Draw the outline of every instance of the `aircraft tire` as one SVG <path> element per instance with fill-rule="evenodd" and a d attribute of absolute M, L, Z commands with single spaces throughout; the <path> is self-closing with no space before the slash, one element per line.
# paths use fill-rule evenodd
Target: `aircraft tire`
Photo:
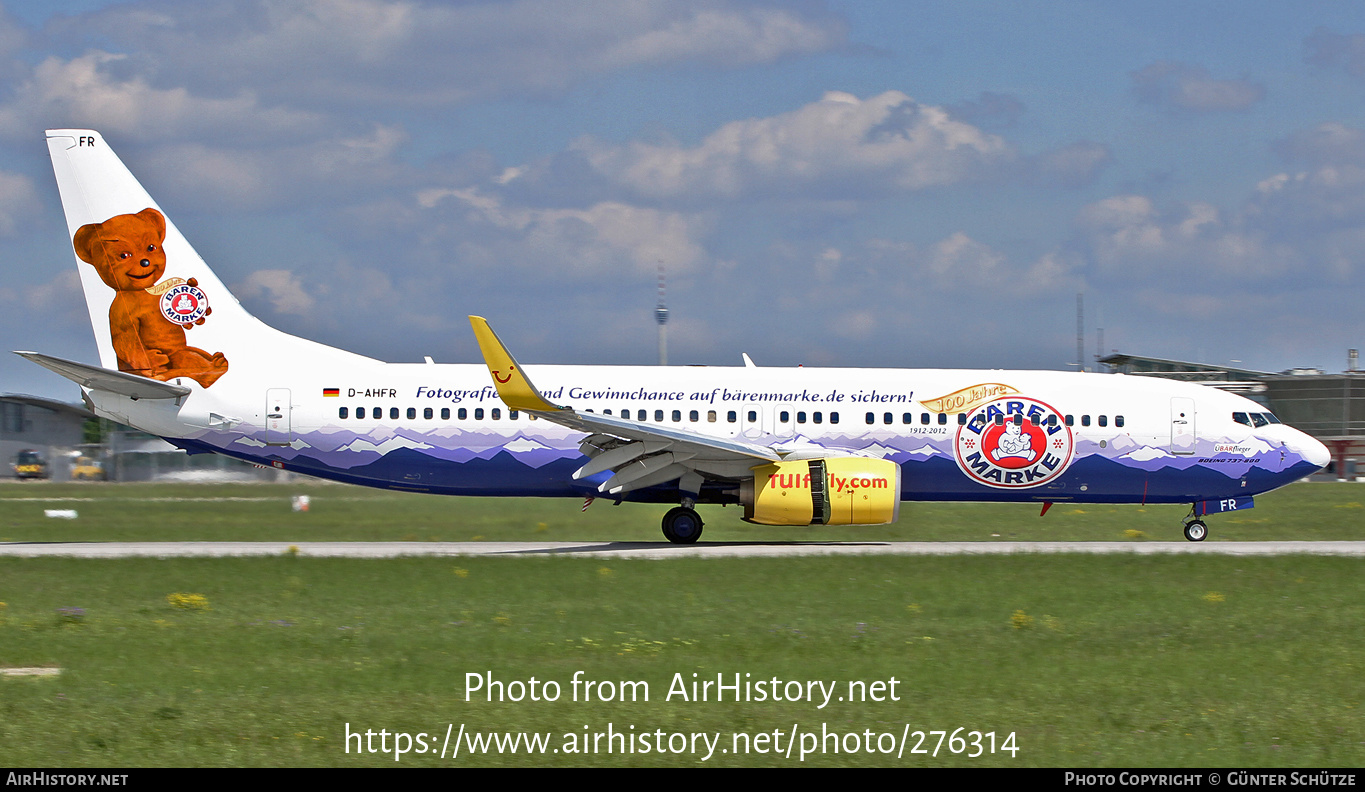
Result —
<path fill-rule="evenodd" d="M 665 536 L 671 543 L 680 544 L 690 544 L 696 542 L 702 533 L 703 523 L 698 513 L 693 509 L 679 506 L 672 509 L 664 516 L 662 523 L 662 529 Z"/>
<path fill-rule="evenodd" d="M 1202 542 L 1207 536 L 1208 531 L 1205 523 L 1199 520 L 1194 520 L 1185 524 L 1184 531 L 1185 538 L 1189 541 L 1194 542 Z"/>

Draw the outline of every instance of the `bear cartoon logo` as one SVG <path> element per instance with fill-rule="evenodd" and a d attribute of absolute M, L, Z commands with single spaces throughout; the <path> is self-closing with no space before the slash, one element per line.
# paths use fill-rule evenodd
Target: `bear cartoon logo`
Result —
<path fill-rule="evenodd" d="M 172 278 L 158 284 L 167 266 L 163 245 L 166 228 L 164 216 L 153 207 L 134 214 L 117 215 L 105 221 L 81 226 L 72 239 L 77 257 L 93 266 L 103 281 L 116 292 L 109 313 L 112 340 L 119 370 L 163 381 L 179 377 L 192 379 L 208 388 L 228 370 L 228 361 L 221 352 L 210 353 L 186 344 L 185 330 L 204 323 L 211 311 L 207 298 L 194 279 Z"/>

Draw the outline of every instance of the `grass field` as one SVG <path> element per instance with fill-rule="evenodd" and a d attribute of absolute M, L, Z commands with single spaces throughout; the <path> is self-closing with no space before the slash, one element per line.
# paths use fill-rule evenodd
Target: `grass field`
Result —
<path fill-rule="evenodd" d="M 466 541 L 470 540 L 661 541 L 659 523 L 666 506 L 596 501 L 585 513 L 576 499 L 457 498 L 383 491 L 310 482 L 286 485 L 94 484 L 12 484 L 0 486 L 0 541 L 343 541 Z M 1183 541 L 1181 529 L 1188 506 L 1157 506 L 1058 504 L 1041 519 L 1038 506 L 1029 504 L 948 504 L 903 502 L 898 523 L 889 526 L 780 528 L 745 524 L 739 507 L 700 507 L 706 525 L 703 541 L 788 541 L 821 540 L 882 541 L 1096 540 L 1111 541 Z M 1258 497 L 1253 511 L 1208 517 L 1210 540 L 1365 539 L 1365 486 L 1353 483 L 1301 483 Z M 312 508 L 306 513 L 291 512 L 291 496 L 309 494 Z M 46 509 L 75 509 L 76 520 L 45 518 Z"/>
<path fill-rule="evenodd" d="M 567 558 L 0 560 L 0 667 L 61 668 L 57 676 L 0 677 L 0 755 L 8 766 L 643 766 L 737 765 L 1357 767 L 1365 763 L 1365 590 L 1360 559 L 1086 556 L 680 559 L 666 562 Z M 656 539 L 658 507 L 445 500 L 327 487 L 0 487 L 0 535 L 10 539 Z M 1078 515 L 1058 507 L 1041 521 L 1030 507 L 906 505 L 901 525 L 859 531 L 852 539 L 1123 538 L 1126 530 L 1144 530 L 1150 539 L 1176 539 L 1180 509 L 1087 509 Z M 1351 485 L 1299 485 L 1257 501 L 1254 516 L 1269 522 L 1212 521 L 1213 538 L 1359 538 L 1365 489 Z M 690 702 L 669 693 L 673 680 L 826 683 L 832 700 Z M 470 751 L 440 756 L 448 725 L 468 738 L 490 732 L 546 735 L 546 753 Z M 558 701 L 489 701 L 482 690 L 465 699 L 468 674 L 560 685 Z M 708 514 L 707 539 L 795 539 L 792 533 L 729 524 L 729 514 Z M 611 691 L 613 701 L 574 701 L 573 675 Z M 620 681 L 649 684 L 649 701 L 622 701 Z M 288 512 L 288 495 L 307 491 L 314 507 L 306 515 Z M 76 521 L 42 519 L 42 508 L 77 508 Z M 371 754 L 345 732 L 374 731 Z M 395 763 L 396 733 L 409 735 L 408 751 Z M 956 731 L 964 743 L 913 732 Z M 837 700 L 864 690 L 882 701 Z M 26 497 L 99 497 L 44 503 Z"/>

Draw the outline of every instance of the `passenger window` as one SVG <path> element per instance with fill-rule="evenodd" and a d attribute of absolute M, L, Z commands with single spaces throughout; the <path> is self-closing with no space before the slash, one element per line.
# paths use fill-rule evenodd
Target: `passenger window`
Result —
<path fill-rule="evenodd" d="M 715 423 L 717 420 L 717 412 L 713 410 L 707 412 L 707 421 L 710 423 Z"/>
<path fill-rule="evenodd" d="M 958 413 L 957 422 L 959 426 L 965 426 L 967 423 L 967 413 Z"/>
<path fill-rule="evenodd" d="M 348 408 L 344 407 L 340 407 L 338 413 L 339 419 L 346 419 L 348 416 Z"/>
<path fill-rule="evenodd" d="M 829 423 L 834 424 L 839 424 L 839 414 L 837 411 L 830 414 Z"/>
<path fill-rule="evenodd" d="M 484 416 L 484 408 L 476 408 L 474 411 L 474 420 L 483 420 Z"/>
<path fill-rule="evenodd" d="M 390 408 L 390 412 L 389 416 L 391 420 L 398 420 L 399 416 L 399 408 L 395 407 Z"/>
<path fill-rule="evenodd" d="M 433 408 L 428 407 L 424 409 L 423 415 L 424 419 L 431 420 L 434 416 L 434 412 Z"/>
<path fill-rule="evenodd" d="M 1056 413 L 1048 415 L 1047 424 L 1050 427 L 1057 427 L 1058 422 Z"/>
<path fill-rule="evenodd" d="M 822 412 L 817 411 L 812 414 L 812 419 L 813 423 L 818 424 L 822 423 L 823 416 Z"/>
<path fill-rule="evenodd" d="M 734 423 L 738 420 L 736 411 L 731 410 L 727 412 L 727 422 Z"/>
<path fill-rule="evenodd" d="M 894 417 L 892 413 L 886 412 L 883 416 L 883 423 L 890 426 L 894 421 Z"/>
<path fill-rule="evenodd" d="M 996 414 L 994 417 L 994 422 L 996 426 L 1003 426 L 1005 423 L 1005 416 L 1002 414 Z"/>
<path fill-rule="evenodd" d="M 931 421 L 931 417 L 929 413 L 926 412 L 921 414 L 921 421 L 920 421 L 922 425 L 928 425 Z"/>
<path fill-rule="evenodd" d="M 1039 415 L 1035 414 L 1030 416 L 1029 420 L 1031 425 L 1036 427 L 1040 425 L 1040 420 Z"/>
<path fill-rule="evenodd" d="M 519 416 L 519 412 L 515 410 L 509 410 L 508 416 L 509 420 L 516 420 Z"/>
<path fill-rule="evenodd" d="M 416 408 L 410 407 L 406 411 L 406 415 L 408 420 L 416 420 Z"/>
<path fill-rule="evenodd" d="M 672 410 L 671 417 L 673 422 L 681 422 L 682 418 L 682 414 L 680 410 Z"/>
<path fill-rule="evenodd" d="M 440 414 L 441 420 L 450 420 L 450 408 L 442 408 Z"/>
<path fill-rule="evenodd" d="M 1099 415 L 1098 418 L 1098 425 L 1101 427 L 1106 427 L 1108 424 L 1108 420 L 1106 415 Z"/>
<path fill-rule="evenodd" d="M 691 410 L 689 413 L 689 422 L 698 422 L 700 418 L 698 410 Z"/>
<path fill-rule="evenodd" d="M 796 414 L 796 419 L 798 424 L 805 424 L 807 421 L 807 414 L 803 411 L 798 411 Z"/>
<path fill-rule="evenodd" d="M 1115 416 L 1115 426 L 1119 428 L 1124 427 L 1125 423 L 1124 417 L 1120 415 Z"/>
<path fill-rule="evenodd" d="M 757 423 L 758 419 L 757 411 L 753 410 L 747 411 L 747 421 L 751 424 Z"/>
<path fill-rule="evenodd" d="M 458 419 L 462 421 L 468 419 L 468 413 L 466 408 L 459 408 L 457 414 Z"/>
<path fill-rule="evenodd" d="M 866 424 L 871 425 L 875 423 L 875 414 L 871 412 L 867 412 L 865 418 Z"/>
<path fill-rule="evenodd" d="M 664 419 L 664 412 L 661 410 L 655 410 L 654 415 L 654 420 L 661 423 Z"/>
<path fill-rule="evenodd" d="M 382 419 L 383 415 L 383 410 L 379 407 L 373 407 L 371 413 L 373 418 L 377 420 Z"/>
<path fill-rule="evenodd" d="M 903 414 L 902 419 L 902 424 L 910 424 L 913 422 L 913 418 L 912 414 L 907 412 Z"/>
<path fill-rule="evenodd" d="M 1023 413 L 1015 413 L 1012 417 L 1012 422 L 1017 426 L 1022 426 L 1024 421 L 1023 420 Z"/>
<path fill-rule="evenodd" d="M 490 412 L 491 412 L 490 417 L 493 420 L 501 420 L 501 412 L 500 408 L 492 408 Z"/>
<path fill-rule="evenodd" d="M 948 422 L 948 418 L 947 413 L 937 413 L 937 423 L 940 425 L 946 425 Z"/>
<path fill-rule="evenodd" d="M 1069 427 L 1074 426 L 1074 416 L 1069 414 L 1064 416 L 1064 421 L 1065 425 Z"/>
<path fill-rule="evenodd" d="M 1090 426 L 1090 415 L 1082 415 L 1081 420 L 1081 424 L 1084 428 Z"/>
<path fill-rule="evenodd" d="M 784 410 L 779 413 L 779 421 L 784 424 L 790 422 L 790 412 Z"/>
<path fill-rule="evenodd" d="M 356 419 L 364 419 L 366 416 L 366 408 L 362 407 L 358 407 L 356 410 Z"/>
<path fill-rule="evenodd" d="M 643 422 L 647 420 L 647 411 L 643 409 L 639 409 L 637 412 L 637 420 Z"/>
<path fill-rule="evenodd" d="M 613 415 L 612 409 L 608 408 L 603 410 L 603 414 L 608 416 Z"/>

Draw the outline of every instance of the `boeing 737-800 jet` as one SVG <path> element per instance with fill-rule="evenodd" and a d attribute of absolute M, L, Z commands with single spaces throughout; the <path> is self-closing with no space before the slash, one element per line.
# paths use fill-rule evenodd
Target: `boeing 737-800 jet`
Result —
<path fill-rule="evenodd" d="M 1329 461 L 1327 448 L 1243 397 L 1199 385 L 1156 379 L 1070 372 L 728 367 L 520 366 L 483 318 L 470 317 L 484 364 L 390 364 L 289 335 L 262 324 L 239 304 L 95 131 L 52 129 L 46 136 L 100 357 L 98 367 L 25 351 L 18 353 L 78 383 L 95 413 L 157 435 L 192 453 L 212 452 L 321 478 L 406 491 L 466 495 L 603 498 L 676 504 L 662 520 L 669 541 L 695 542 L 702 530 L 697 503 L 738 504 L 746 520 L 767 525 L 871 525 L 895 522 L 901 500 L 1036 502 L 1157 503 L 1192 503 L 1184 534 L 1194 542 L 1206 537 L 1205 514 L 1252 507 L 1253 497 L 1315 472 Z"/>

